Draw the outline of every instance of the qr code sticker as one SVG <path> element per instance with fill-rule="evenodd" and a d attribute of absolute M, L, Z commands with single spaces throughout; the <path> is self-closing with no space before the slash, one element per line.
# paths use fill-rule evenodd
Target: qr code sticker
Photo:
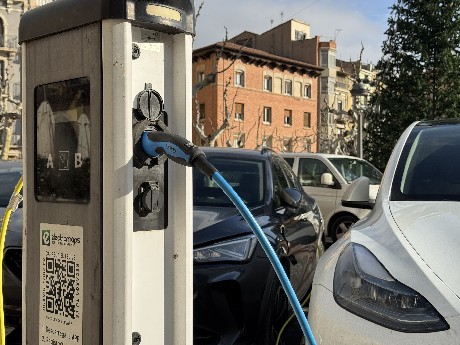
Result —
<path fill-rule="evenodd" d="M 44 270 L 43 270 L 45 286 L 42 292 L 43 296 L 43 307 L 45 312 L 73 319 L 79 318 L 78 314 L 80 301 L 80 269 L 79 265 L 76 261 L 75 255 L 51 252 L 47 252 L 43 260 Z"/>

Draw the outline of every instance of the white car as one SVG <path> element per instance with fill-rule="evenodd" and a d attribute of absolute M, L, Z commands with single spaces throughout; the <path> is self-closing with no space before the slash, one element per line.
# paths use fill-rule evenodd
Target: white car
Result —
<path fill-rule="evenodd" d="M 357 178 L 361 176 L 365 176 L 369 178 L 371 186 L 369 190 L 369 198 L 374 200 L 377 194 L 382 176 L 381 172 L 368 162 L 366 160 L 351 156 L 316 153 L 281 153 L 280 155 L 288 162 L 298 176 L 304 190 L 315 199 L 319 207 L 323 217 L 325 226 L 325 236 L 327 242 L 334 242 L 344 234 L 355 222 L 364 217 L 369 213 L 370 209 L 363 209 L 346 207 L 341 204 L 341 200 L 349 185 Z"/>
<path fill-rule="evenodd" d="M 338 241 L 328 249 L 319 261 L 314 279 L 308 318 L 317 344 L 386 344 L 460 344 L 460 119 L 434 122 L 418 122 L 413 124 L 402 134 L 388 162 L 374 208 L 366 218 L 358 222 Z M 350 186 L 344 198 L 346 205 L 368 205 L 366 178 L 361 178 Z"/>

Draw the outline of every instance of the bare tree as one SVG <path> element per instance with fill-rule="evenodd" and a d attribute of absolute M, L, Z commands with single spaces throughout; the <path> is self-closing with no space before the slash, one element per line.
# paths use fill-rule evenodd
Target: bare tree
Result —
<path fill-rule="evenodd" d="M 225 84 L 223 95 L 223 99 L 224 109 L 222 123 L 219 127 L 210 134 L 206 134 L 205 129 L 205 123 L 201 119 L 201 115 L 200 109 L 199 102 L 197 98 L 195 98 L 196 118 L 194 123 L 194 127 L 197 131 L 201 139 L 206 146 L 214 147 L 217 139 L 221 136 L 224 131 L 230 127 L 230 120 L 232 112 L 234 103 L 232 103 L 232 109 L 229 111 L 228 100 L 228 87 L 231 81 L 231 77 L 229 77 Z M 205 118 L 205 121 L 210 121 L 209 118 Z M 214 124 L 210 122 L 211 129 Z"/>
<path fill-rule="evenodd" d="M 206 75 L 203 79 L 193 86 L 192 93 L 193 97 L 196 97 L 197 93 L 204 88 L 211 84 L 215 82 L 218 74 L 224 73 L 234 65 L 238 58 L 241 54 L 241 52 L 245 45 L 241 45 L 238 53 L 227 66 L 220 70 L 218 68 L 219 63 L 223 53 L 225 52 L 226 44 L 228 40 L 228 31 L 225 26 L 225 37 L 223 43 L 221 47 L 217 53 L 216 61 L 212 72 Z"/>
<path fill-rule="evenodd" d="M 205 75 L 203 79 L 193 86 L 192 93 L 195 101 L 196 117 L 193 125 L 200 137 L 200 138 L 205 145 L 213 147 L 222 134 L 229 129 L 233 129 L 234 127 L 230 128 L 230 119 L 233 112 L 233 107 L 237 92 L 235 94 L 231 103 L 230 109 L 229 110 L 228 91 L 231 81 L 231 76 L 225 81 L 223 96 L 224 110 L 222 116 L 222 123 L 216 129 L 215 124 L 208 122 L 209 127 L 213 128 L 212 133 L 206 134 L 205 129 L 205 124 L 202 120 L 202 115 L 200 111 L 199 101 L 197 96 L 198 92 L 202 90 L 216 81 L 218 75 L 224 73 L 231 68 L 240 56 L 244 45 L 241 45 L 239 51 L 232 59 L 229 64 L 220 69 L 218 68 L 226 47 L 226 43 L 228 40 L 228 31 L 225 27 L 225 38 L 223 41 L 222 45 L 216 54 L 216 60 L 213 67 L 213 71 Z M 210 121 L 209 117 L 204 121 Z M 199 10 L 201 10 L 203 3 L 200 6 Z"/>

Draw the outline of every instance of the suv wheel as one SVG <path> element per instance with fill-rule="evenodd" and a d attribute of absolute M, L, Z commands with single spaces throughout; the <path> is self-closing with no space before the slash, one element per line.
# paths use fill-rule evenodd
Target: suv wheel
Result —
<path fill-rule="evenodd" d="M 301 329 L 295 316 L 291 319 L 289 323 L 287 321 L 289 317 L 293 312 L 289 304 L 289 302 L 278 278 L 272 269 L 268 281 L 267 289 L 264 294 L 261 311 L 261 323 L 259 326 L 259 331 L 257 341 L 257 345 L 276 345 L 280 332 L 282 332 L 278 344 L 300 344 L 303 337 Z"/>
<path fill-rule="evenodd" d="M 333 242 L 337 241 L 343 234 L 347 232 L 352 225 L 358 220 L 358 218 L 352 215 L 344 215 L 337 218 L 332 225 L 330 231 L 331 237 Z"/>

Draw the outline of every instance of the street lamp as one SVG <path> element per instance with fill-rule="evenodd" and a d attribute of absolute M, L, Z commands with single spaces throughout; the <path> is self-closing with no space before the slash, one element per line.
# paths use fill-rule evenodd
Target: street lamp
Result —
<path fill-rule="evenodd" d="M 358 119 L 358 156 L 363 159 L 363 111 L 362 113 L 363 108 L 366 104 L 369 91 L 365 84 L 358 79 L 358 82 L 353 84 L 350 92 L 352 97 L 353 103 L 353 110 L 357 113 Z"/>

